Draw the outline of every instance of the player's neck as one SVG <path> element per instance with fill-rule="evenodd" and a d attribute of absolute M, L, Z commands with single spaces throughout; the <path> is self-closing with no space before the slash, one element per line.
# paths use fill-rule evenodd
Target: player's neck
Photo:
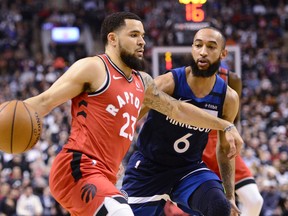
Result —
<path fill-rule="evenodd" d="M 132 73 L 132 69 L 122 62 L 121 57 L 116 54 L 115 53 L 117 52 L 112 52 L 108 50 L 106 50 L 105 54 L 107 55 L 114 64 L 115 65 L 124 73 L 127 78 L 129 78 L 130 77 Z"/>
<path fill-rule="evenodd" d="M 210 77 L 196 77 L 191 73 L 189 74 L 187 78 L 188 85 L 189 85 L 192 91 L 196 97 L 200 98 L 204 97 L 210 93 L 214 86 L 216 80 L 216 76 L 214 75 Z"/>

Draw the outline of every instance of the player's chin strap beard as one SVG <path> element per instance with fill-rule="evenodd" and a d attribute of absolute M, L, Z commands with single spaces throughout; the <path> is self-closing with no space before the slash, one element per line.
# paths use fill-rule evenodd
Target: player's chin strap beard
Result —
<path fill-rule="evenodd" d="M 220 59 L 217 60 L 217 61 L 210 65 L 208 69 L 206 70 L 201 70 L 199 69 L 197 64 L 193 58 L 192 58 L 190 62 L 190 65 L 192 69 L 192 74 L 196 77 L 210 77 L 214 75 L 218 70 L 221 64 Z"/>

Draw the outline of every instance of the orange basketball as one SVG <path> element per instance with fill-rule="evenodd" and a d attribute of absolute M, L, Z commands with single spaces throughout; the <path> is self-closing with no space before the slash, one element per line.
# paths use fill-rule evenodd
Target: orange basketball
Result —
<path fill-rule="evenodd" d="M 0 105 L 0 150 L 11 154 L 15 154 L 24 152 L 30 149 L 37 143 L 40 138 L 41 133 L 42 129 L 42 124 L 38 114 L 34 109 L 24 102 L 19 100 L 14 100 L 5 102 Z"/>

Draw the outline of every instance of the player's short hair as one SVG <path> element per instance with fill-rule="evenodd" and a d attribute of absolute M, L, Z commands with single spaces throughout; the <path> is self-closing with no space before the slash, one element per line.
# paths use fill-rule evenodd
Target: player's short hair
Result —
<path fill-rule="evenodd" d="M 223 43 L 222 44 L 222 49 L 225 49 L 226 45 L 226 39 L 222 32 L 218 29 L 212 26 L 208 26 L 204 27 L 198 30 L 197 32 L 204 29 L 210 29 L 215 31 L 219 33 L 221 37 Z"/>
<path fill-rule="evenodd" d="M 104 45 L 106 45 L 108 41 L 107 38 L 108 34 L 117 30 L 123 26 L 125 26 L 125 19 L 129 19 L 138 20 L 142 22 L 141 18 L 137 15 L 133 13 L 129 12 L 117 12 L 109 15 L 105 18 L 101 26 L 101 38 Z"/>

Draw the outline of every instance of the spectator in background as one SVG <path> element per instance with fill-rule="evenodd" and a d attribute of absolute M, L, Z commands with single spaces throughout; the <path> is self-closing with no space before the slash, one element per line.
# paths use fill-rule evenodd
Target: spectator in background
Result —
<path fill-rule="evenodd" d="M 1 182 L 0 189 L 0 203 L 10 192 L 11 186 L 7 182 L 3 182 L 2 184 Z"/>
<path fill-rule="evenodd" d="M 262 194 L 264 201 L 262 210 L 261 215 L 264 216 L 271 216 L 275 215 L 278 205 L 280 201 L 281 195 L 279 189 L 278 191 L 277 182 L 274 180 L 265 180 L 263 183 L 264 188 L 263 188 Z"/>
<path fill-rule="evenodd" d="M 280 200 L 280 204 L 279 202 L 282 211 L 282 215 L 280 216 L 288 216 L 288 199 L 287 194 L 283 196 L 282 196 Z"/>
<path fill-rule="evenodd" d="M 12 169 L 11 173 L 9 177 L 8 182 L 12 187 L 21 187 L 21 186 L 23 182 L 23 176 L 21 170 L 22 169 L 18 166 L 14 166 Z"/>
<path fill-rule="evenodd" d="M 41 194 L 40 196 L 40 200 L 42 204 L 43 208 L 43 215 L 47 216 L 50 215 L 57 215 L 56 212 L 56 202 L 54 198 L 52 196 L 50 192 L 50 188 L 49 187 L 45 187 L 43 190 L 42 196 Z"/>
<path fill-rule="evenodd" d="M 23 188 L 23 195 L 22 193 L 17 201 L 16 211 L 17 215 L 26 216 L 42 216 L 43 214 L 43 207 L 41 202 L 39 196 L 35 195 L 33 191 L 33 189 L 31 185 L 28 185 Z"/>
<path fill-rule="evenodd" d="M 11 187 L 9 190 L 8 194 L 6 194 L 1 201 L 0 206 L 0 213 L 2 213 L 8 216 L 16 216 L 16 207 L 17 201 L 20 195 L 20 193 L 19 188 L 15 188 Z"/>

